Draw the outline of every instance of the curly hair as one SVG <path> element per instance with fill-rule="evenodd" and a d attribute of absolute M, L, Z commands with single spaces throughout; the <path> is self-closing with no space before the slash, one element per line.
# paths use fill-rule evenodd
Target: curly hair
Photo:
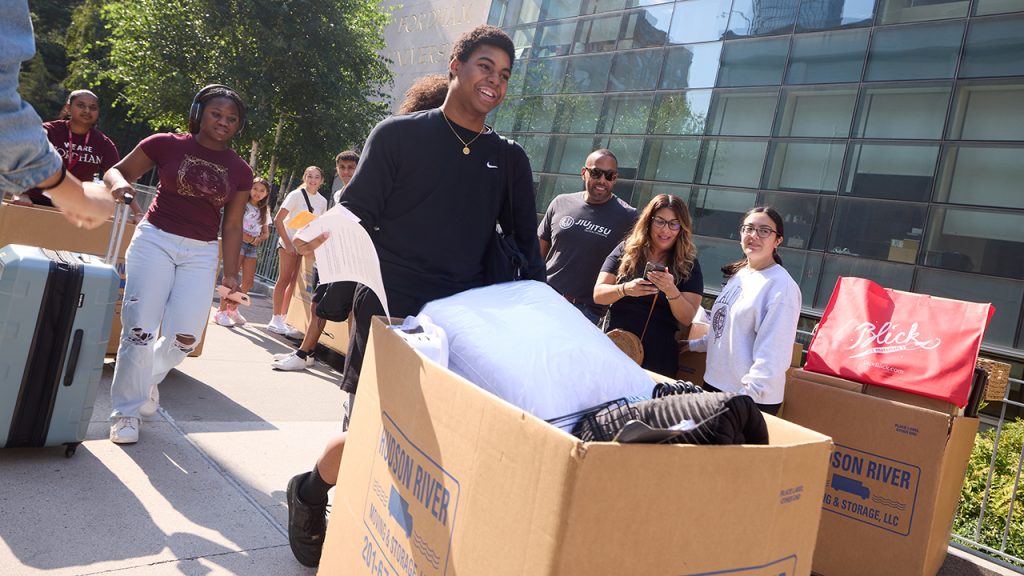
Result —
<path fill-rule="evenodd" d="M 514 44 L 508 34 L 501 29 L 490 25 L 481 25 L 459 37 L 453 45 L 449 60 L 456 59 L 464 63 L 468 61 L 471 54 L 481 45 L 491 45 L 503 50 L 508 54 L 510 70 L 515 62 L 515 49 Z M 449 80 L 453 77 L 449 71 Z"/>
<path fill-rule="evenodd" d="M 625 240 L 623 255 L 620 262 L 617 276 L 619 280 L 639 277 L 645 264 L 652 254 L 651 230 L 655 213 L 664 208 L 672 208 L 681 225 L 669 258 L 669 270 L 672 274 L 676 283 L 689 278 L 697 257 L 697 249 L 693 241 L 692 222 L 688 208 L 681 198 L 667 194 L 660 194 L 652 199 L 644 209 Z"/>
<path fill-rule="evenodd" d="M 404 99 L 396 114 L 406 114 L 440 107 L 446 98 L 449 80 L 445 74 L 432 74 L 419 78 L 405 93 Z"/>

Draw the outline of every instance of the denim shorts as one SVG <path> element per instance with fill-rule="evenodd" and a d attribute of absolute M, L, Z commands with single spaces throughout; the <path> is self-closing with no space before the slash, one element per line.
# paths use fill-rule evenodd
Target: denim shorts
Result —
<path fill-rule="evenodd" d="M 257 257 L 257 246 L 252 244 L 242 242 L 240 254 L 242 257 L 255 258 Z"/>

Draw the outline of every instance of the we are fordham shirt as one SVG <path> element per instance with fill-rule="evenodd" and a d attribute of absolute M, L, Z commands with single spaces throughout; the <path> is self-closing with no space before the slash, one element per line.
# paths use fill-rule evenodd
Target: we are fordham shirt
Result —
<path fill-rule="evenodd" d="M 164 231 L 197 240 L 216 241 L 221 222 L 221 210 L 237 194 L 247 194 L 253 183 L 253 171 L 243 159 L 231 149 L 213 150 L 200 145 L 191 134 L 160 133 L 152 135 L 140 142 L 139 147 L 157 166 L 159 179 L 156 196 L 150 206 L 146 216 L 150 223 Z"/>
<path fill-rule="evenodd" d="M 63 164 L 72 175 L 85 182 L 91 181 L 96 174 L 101 176 L 121 159 L 114 143 L 104 134 L 94 127 L 85 134 L 72 134 L 69 120 L 57 120 L 43 123 L 48 139 L 63 160 Z M 52 206 L 52 202 L 36 187 L 25 193 L 34 204 Z"/>

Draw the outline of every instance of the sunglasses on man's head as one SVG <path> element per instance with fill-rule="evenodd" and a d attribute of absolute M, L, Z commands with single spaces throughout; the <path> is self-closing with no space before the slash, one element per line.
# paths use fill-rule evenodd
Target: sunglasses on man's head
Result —
<path fill-rule="evenodd" d="M 604 170 L 597 168 L 587 167 L 583 167 L 587 170 L 591 178 L 597 179 L 603 176 L 605 180 L 610 182 L 616 180 L 618 175 L 616 170 Z"/>

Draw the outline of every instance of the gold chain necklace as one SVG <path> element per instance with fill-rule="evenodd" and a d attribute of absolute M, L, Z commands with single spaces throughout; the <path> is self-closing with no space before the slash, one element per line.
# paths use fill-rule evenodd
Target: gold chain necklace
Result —
<path fill-rule="evenodd" d="M 471 144 L 483 134 L 487 127 L 486 125 L 483 126 L 478 134 L 468 141 L 463 140 L 454 128 L 447 116 L 442 111 L 442 116 L 445 118 L 446 122 L 453 133 L 463 145 L 462 151 L 464 155 L 469 155 L 471 151 L 469 145 Z"/>

